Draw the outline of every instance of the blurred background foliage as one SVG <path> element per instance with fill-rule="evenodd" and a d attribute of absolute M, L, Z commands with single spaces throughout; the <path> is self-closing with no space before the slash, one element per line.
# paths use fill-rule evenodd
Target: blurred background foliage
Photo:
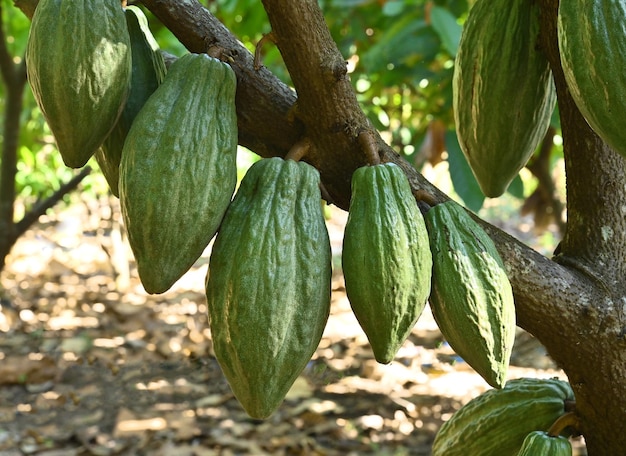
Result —
<path fill-rule="evenodd" d="M 473 0 L 319 0 L 332 34 L 347 61 L 351 80 L 363 109 L 388 143 L 428 177 L 428 169 L 445 167 L 451 186 L 443 189 L 477 212 L 483 207 L 485 200 L 462 154 L 456 138 L 452 112 L 452 79 L 455 56 L 463 25 Z M 16 218 L 37 199 L 48 195 L 75 172 L 65 168 L 55 148 L 54 141 L 30 92 L 26 89 L 24 102 L 17 183 L 20 200 Z M 271 29 L 260 0 L 201 0 L 203 4 L 231 30 L 250 51 L 254 52 L 256 44 Z M 28 33 L 29 21 L 9 0 L 1 0 L 4 13 L 2 18 L 9 50 L 17 61 L 23 57 Z M 152 30 L 162 49 L 179 56 L 187 52 L 174 36 L 146 11 Z M 276 46 L 267 44 L 262 47 L 263 64 L 288 84 L 289 77 Z M 521 198 L 531 195 L 536 184 L 531 174 L 527 173 L 511 185 L 508 197 Z M 99 173 L 93 173 L 83 181 L 83 192 L 106 193 L 106 183 Z M 558 138 L 558 116 L 554 116 L 556 129 L 552 166 L 558 162 L 561 153 Z M 4 106 L 4 87 L 0 85 L 0 105 Z M 91 166 L 98 168 L 93 160 Z"/>

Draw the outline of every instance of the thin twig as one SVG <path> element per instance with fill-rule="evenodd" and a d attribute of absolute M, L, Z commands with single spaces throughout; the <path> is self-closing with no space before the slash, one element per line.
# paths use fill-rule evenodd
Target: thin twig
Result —
<path fill-rule="evenodd" d="M 37 202 L 29 212 L 25 214 L 23 218 L 15 224 L 15 229 L 13 234 L 16 239 L 27 231 L 30 226 L 37 221 L 39 217 L 46 213 L 47 210 L 51 208 L 67 194 L 74 190 L 84 178 L 90 174 L 92 170 L 90 166 L 85 166 L 80 172 L 67 182 L 63 184 L 49 197 Z"/>

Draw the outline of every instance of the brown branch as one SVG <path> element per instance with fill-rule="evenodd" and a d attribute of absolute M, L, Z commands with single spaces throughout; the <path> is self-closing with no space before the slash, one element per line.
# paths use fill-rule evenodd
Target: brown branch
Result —
<path fill-rule="evenodd" d="M 66 195 L 78 187 L 81 181 L 91 173 L 92 169 L 88 166 L 86 166 L 77 174 L 68 181 L 62 184 L 53 194 L 46 198 L 37 202 L 24 216 L 20 221 L 15 224 L 14 236 L 15 240 L 25 233 L 33 223 L 34 223 L 51 208 L 55 205 Z"/>
<path fill-rule="evenodd" d="M 191 52 L 200 53 L 206 52 L 213 47 L 221 48 L 221 54 L 234 70 L 238 82 L 236 98 L 239 133 L 239 143 L 262 156 L 284 156 L 295 142 L 303 135 L 303 125 L 291 114 L 296 101 L 295 93 L 264 67 L 254 69 L 254 56 L 205 8 L 196 0 L 177 1 L 173 0 L 143 0 L 142 2 Z"/>
<path fill-rule="evenodd" d="M 344 202 L 349 194 L 348 181 L 355 166 L 367 163 L 367 155 L 356 139 L 361 131 L 370 130 L 345 73 L 345 63 L 327 29 L 316 0 L 302 0 L 295 2 L 285 2 L 281 0 L 263 0 L 272 28 L 272 32 L 298 93 L 298 113 L 317 148 L 318 160 L 315 164 L 326 178 L 324 184 L 334 198 Z M 584 308 L 582 297 L 592 300 L 601 296 L 592 280 L 557 264 L 532 250 L 512 237 L 481 221 L 496 243 L 505 261 L 515 292 L 519 324 L 534 334 L 544 337 L 560 327 L 562 334 L 573 334 L 572 328 L 581 323 L 580 313 L 574 312 L 570 318 L 563 318 L 566 309 Z M 370 145 L 368 149 L 379 149 L 382 162 L 391 161 L 403 166 L 416 194 L 421 190 L 432 196 L 431 204 L 448 199 L 388 147 L 376 133 L 377 147 Z"/>
<path fill-rule="evenodd" d="M 192 52 L 204 52 L 209 46 L 217 46 L 222 48 L 237 76 L 238 84 L 236 99 L 239 131 L 239 143 L 264 157 L 284 156 L 295 142 L 305 135 L 305 128 L 300 111 L 302 102 L 296 103 L 296 94 L 265 68 L 255 69 L 254 56 L 207 10 L 195 0 L 180 2 L 173 0 L 142 0 L 143 4 Z M 337 143 L 330 140 L 322 141 L 328 146 L 323 152 L 313 151 L 308 159 L 319 169 L 330 200 L 343 209 L 349 208 L 350 177 L 355 168 L 367 163 L 354 137 Z M 413 167 L 404 160 L 378 137 L 382 161 L 394 161 L 404 169 L 415 189 L 425 188 L 441 202 L 448 198 L 417 173 Z M 310 112 L 314 124 L 323 117 L 321 113 Z M 334 126 L 340 131 L 343 125 L 349 127 L 349 122 L 338 120 Z M 314 148 L 318 149 L 321 135 L 317 134 Z M 346 91 L 352 88 L 344 84 Z M 364 119 L 361 112 L 358 119 Z"/>
<path fill-rule="evenodd" d="M 39 0 L 14 0 L 14 5 L 19 9 L 30 19 L 32 19 L 35 10 Z"/>

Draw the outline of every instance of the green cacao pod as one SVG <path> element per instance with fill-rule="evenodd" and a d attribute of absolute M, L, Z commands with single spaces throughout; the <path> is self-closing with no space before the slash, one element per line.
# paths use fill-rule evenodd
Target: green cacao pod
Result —
<path fill-rule="evenodd" d="M 568 0 L 559 3 L 558 18 L 558 40 L 562 65 L 569 91 L 580 111 L 594 131 L 608 144 L 622 155 L 626 157 L 626 130 L 623 126 L 623 120 L 626 116 L 626 108 L 624 101 L 626 94 L 626 76 L 623 71 L 626 64 L 626 42 L 623 37 L 626 32 L 626 4 L 620 1 L 608 0 Z"/>
<path fill-rule="evenodd" d="M 132 69 L 129 95 L 121 114 L 113 129 L 95 155 L 97 161 L 113 194 L 119 196 L 118 184 L 119 180 L 119 168 L 124 142 L 134 119 L 152 93 L 157 89 L 164 79 L 166 72 L 165 62 L 157 44 L 149 28 L 147 19 L 142 11 L 134 6 L 128 6 L 125 10 L 127 25 L 130 38 L 132 61 Z"/>
<path fill-rule="evenodd" d="M 408 336 L 425 307 L 431 289 L 432 259 L 426 227 L 404 172 L 395 164 L 387 163 L 357 169 L 352 176 L 352 193 L 348 218 L 344 233 L 342 260 L 347 295 L 354 313 L 367 336 L 377 361 L 389 364 Z"/>
<path fill-rule="evenodd" d="M 201 254 L 217 231 L 236 185 L 237 122 L 234 102 L 236 83 L 234 72 L 227 64 L 203 54 L 187 54 L 173 63 L 163 82 L 147 101 L 133 122 L 125 141 L 120 166 L 119 188 L 122 213 L 142 283 L 147 293 L 161 293 L 169 289 L 192 265 Z"/>
<path fill-rule="evenodd" d="M 442 333 L 453 349 L 491 385 L 499 388 L 504 384 L 515 334 L 515 310 L 512 289 L 501 259 L 492 240 L 461 206 L 452 201 L 433 206 L 425 215 L 433 258 L 433 282 L 430 302 L 433 315 Z"/>
<path fill-rule="evenodd" d="M 435 438 L 432 451 L 433 456 L 515 456 L 520 449 L 526 436 L 532 431 L 548 429 L 565 411 L 565 401 L 573 399 L 573 393 L 568 382 L 555 379 L 539 379 L 524 378 L 509 381 L 503 389 L 492 389 L 473 399 L 455 413 L 448 421 L 443 424 Z"/>
<path fill-rule="evenodd" d="M 536 44 L 539 31 L 539 6 L 537 2 L 526 0 L 477 0 L 470 12 L 463 30 L 456 59 L 453 80 L 453 106 L 459 144 L 484 194 L 489 197 L 496 197 L 504 193 L 512 180 L 526 163 L 545 134 L 556 102 L 556 95 L 548 60 Z"/>
<path fill-rule="evenodd" d="M 250 416 L 260 419 L 268 417 L 279 406 L 293 383 L 309 361 L 318 345 L 328 318 L 330 306 L 331 264 L 330 244 L 320 202 L 319 175 L 316 169 L 305 163 L 268 157 L 257 162 L 248 170 L 226 214 L 212 249 L 206 287 L 207 301 L 215 355 L 236 397 Z"/>
<path fill-rule="evenodd" d="M 550 436 L 547 432 L 541 431 L 532 431 L 524 440 L 522 446 L 517 456 L 572 456 L 572 447 L 568 439 L 562 436 Z"/>
<path fill-rule="evenodd" d="M 35 98 L 56 140 L 58 148 L 66 165 L 75 168 L 84 166 L 97 150 L 114 126 L 127 98 L 131 74 L 131 58 L 130 41 L 123 10 L 119 0 L 94 0 L 77 2 L 73 0 L 41 0 L 34 13 L 27 45 L 26 58 L 28 78 Z"/>

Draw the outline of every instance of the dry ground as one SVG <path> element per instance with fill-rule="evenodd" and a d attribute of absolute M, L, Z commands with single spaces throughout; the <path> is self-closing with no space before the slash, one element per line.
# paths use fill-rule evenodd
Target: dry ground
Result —
<path fill-rule="evenodd" d="M 209 252 L 166 294 L 151 297 L 142 290 L 120 227 L 117 201 L 104 198 L 75 205 L 38 223 L 16 246 L 2 275 L 0 325 L 0 456 L 34 454 L 42 456 L 131 455 L 205 456 L 214 455 L 428 455 L 434 435 L 442 422 L 464 403 L 488 388 L 486 384 L 444 344 L 428 308 L 393 363 L 386 366 L 377 364 L 346 300 L 340 268 L 333 275 L 332 314 L 319 349 L 279 410 L 265 422 L 249 419 L 233 396 L 213 356 L 203 288 Z M 521 332 L 509 377 L 563 377 L 533 338 Z M 334 210 L 328 223 L 336 261 L 339 257 L 345 212 Z"/>

